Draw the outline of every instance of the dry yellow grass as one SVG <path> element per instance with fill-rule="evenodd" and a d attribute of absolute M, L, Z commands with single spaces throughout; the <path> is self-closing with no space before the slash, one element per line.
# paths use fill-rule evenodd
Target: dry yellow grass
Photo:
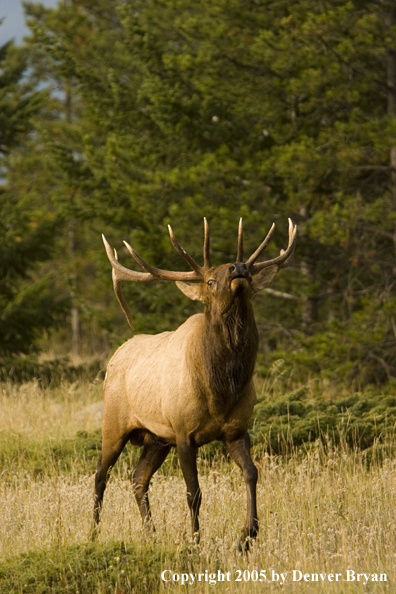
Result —
<path fill-rule="evenodd" d="M 157 473 L 150 489 L 150 497 L 157 533 L 151 539 L 161 556 L 163 550 L 174 551 L 173 567 L 162 566 L 176 573 L 202 573 L 201 582 L 183 586 L 186 592 L 276 592 L 280 584 L 271 580 L 273 570 L 278 574 L 288 572 L 282 592 L 392 592 L 394 587 L 396 558 L 395 512 L 396 504 L 396 461 L 390 460 L 364 468 L 360 456 L 348 451 L 325 449 L 319 444 L 305 455 L 297 453 L 288 460 L 266 457 L 259 461 L 259 480 L 258 491 L 260 535 L 250 554 L 244 557 L 238 554 L 235 545 L 245 514 L 245 490 L 239 469 L 225 461 L 212 468 L 202 459 L 200 463 L 200 479 L 203 495 L 201 514 L 202 537 L 200 547 L 189 550 L 190 528 L 183 480 L 179 472 L 168 477 Z M 76 478 L 59 472 L 36 479 L 22 471 L 9 480 L 0 482 L 0 555 L 10 557 L 25 551 L 88 541 L 91 524 L 93 493 L 93 475 Z M 100 389 L 63 386 L 56 395 L 30 384 L 19 389 L 4 387 L 0 399 L 1 411 L 0 430 L 39 435 L 73 435 L 77 430 L 95 428 L 99 422 L 80 415 L 80 411 L 97 400 Z M 114 471 L 106 492 L 99 541 L 121 541 L 139 547 L 149 540 L 142 533 L 140 519 L 125 465 L 121 463 Z M 292 581 L 292 570 L 299 570 L 303 573 L 342 573 L 338 582 L 316 582 Z M 370 575 L 369 583 L 343 581 L 348 570 Z M 225 574 L 230 571 L 230 581 L 211 585 L 204 578 L 219 571 Z M 266 571 L 266 583 L 253 582 L 255 568 Z M 179 589 L 181 583 L 159 581 L 164 592 Z M 387 574 L 387 582 L 372 583 L 371 574 Z M 236 582 L 240 570 L 242 581 Z"/>
<path fill-rule="evenodd" d="M 74 384 L 63 384 L 60 388 L 50 389 L 41 389 L 37 382 L 30 382 L 20 386 L 9 384 L 0 384 L 0 431 L 11 431 L 29 436 L 30 439 L 49 437 L 65 437 L 74 435 L 78 430 L 91 430 L 100 426 L 100 417 L 96 414 L 85 414 L 87 407 L 102 400 L 103 392 L 101 385 L 85 384 L 81 386 Z"/>

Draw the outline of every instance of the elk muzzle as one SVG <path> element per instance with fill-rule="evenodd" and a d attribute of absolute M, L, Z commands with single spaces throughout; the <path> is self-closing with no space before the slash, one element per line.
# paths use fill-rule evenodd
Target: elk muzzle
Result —
<path fill-rule="evenodd" d="M 245 288 L 248 288 L 251 280 L 251 275 L 247 267 L 244 263 L 237 262 L 229 265 L 229 269 L 230 283 L 231 289 L 234 293 Z"/>

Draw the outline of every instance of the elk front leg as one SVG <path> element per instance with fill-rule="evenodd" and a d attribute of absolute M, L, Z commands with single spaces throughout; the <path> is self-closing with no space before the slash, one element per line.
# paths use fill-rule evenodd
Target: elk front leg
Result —
<path fill-rule="evenodd" d="M 250 439 L 247 431 L 241 438 L 230 441 L 225 441 L 226 448 L 230 456 L 241 469 L 242 471 L 247 490 L 247 515 L 245 525 L 242 530 L 241 539 L 241 544 L 247 549 L 249 548 L 248 539 L 256 537 L 258 532 L 257 501 L 256 503 L 256 488 L 258 476 L 257 469 L 252 460 L 250 453 Z"/>
<path fill-rule="evenodd" d="M 151 512 L 147 493 L 148 491 L 150 480 L 153 475 L 160 467 L 165 460 L 171 448 L 170 444 L 154 443 L 149 445 L 145 445 L 140 458 L 133 472 L 132 479 L 136 498 L 142 518 L 144 528 L 150 530 L 155 531 L 151 516 Z"/>
<path fill-rule="evenodd" d="M 199 530 L 199 522 L 198 518 L 201 501 L 201 491 L 199 486 L 196 461 L 197 452 L 197 448 L 185 442 L 178 442 L 177 445 L 179 460 L 183 475 L 187 488 L 187 500 L 191 514 L 193 538 L 196 544 L 198 544 L 200 539 Z"/>
<path fill-rule="evenodd" d="M 98 526 L 100 519 L 100 513 L 102 506 L 103 498 L 110 469 L 113 467 L 120 455 L 127 442 L 127 438 L 123 436 L 121 439 L 113 441 L 110 439 L 103 438 L 102 449 L 102 453 L 98 461 L 97 470 L 95 477 L 95 484 L 94 517 L 94 525 L 92 533 L 92 540 L 96 538 L 98 530 Z"/>

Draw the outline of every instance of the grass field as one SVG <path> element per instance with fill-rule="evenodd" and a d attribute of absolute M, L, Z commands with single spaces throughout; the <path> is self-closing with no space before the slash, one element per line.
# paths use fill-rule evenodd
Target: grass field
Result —
<path fill-rule="evenodd" d="M 249 555 L 241 556 L 235 547 L 245 513 L 245 490 L 240 471 L 221 455 L 213 457 L 213 447 L 200 451 L 199 470 L 203 499 L 201 510 L 201 543 L 199 547 L 191 545 L 185 486 L 174 455 L 169 457 L 152 482 L 150 497 L 157 533 L 150 537 L 144 535 L 129 479 L 130 468 L 138 453 L 132 447 L 124 453 L 113 471 L 105 496 L 100 537 L 96 543 L 90 543 L 94 474 L 100 447 L 100 405 L 103 390 L 100 385 L 64 384 L 55 389 L 41 389 L 34 382 L 17 387 L 3 383 L 0 389 L 0 556 L 0 593 L 80 593 L 207 592 L 395 592 L 396 542 L 395 519 L 396 495 L 396 462 L 391 455 L 393 449 L 389 443 L 389 455 L 376 456 L 373 444 L 370 459 L 341 438 L 336 445 L 324 435 L 306 447 L 291 445 L 286 455 L 268 455 L 259 447 L 255 450 L 259 476 L 258 494 L 260 534 Z M 281 399 L 280 388 L 271 387 L 273 400 Z"/>

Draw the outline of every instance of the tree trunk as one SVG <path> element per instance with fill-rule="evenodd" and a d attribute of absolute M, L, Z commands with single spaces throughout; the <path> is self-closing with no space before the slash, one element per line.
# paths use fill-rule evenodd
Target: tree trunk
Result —
<path fill-rule="evenodd" d="M 304 332 L 308 333 L 312 332 L 312 324 L 318 319 L 318 301 L 316 296 L 309 295 L 309 288 L 308 291 L 303 294 L 301 300 L 301 314 L 302 328 Z M 300 260 L 300 271 L 302 277 L 308 286 L 313 284 L 315 279 L 315 264 L 312 258 L 308 256 L 303 256 L 299 258 Z M 303 220 L 307 220 L 309 216 L 308 210 L 304 205 L 300 210 L 299 214 Z M 300 229 L 299 234 L 300 240 L 304 241 L 304 234 Z"/>
<path fill-rule="evenodd" d="M 71 314 L 72 349 L 73 355 L 79 355 L 80 351 L 80 331 L 79 310 L 77 302 L 77 274 L 74 269 L 70 276 L 70 280 Z M 69 254 L 72 265 L 74 268 L 74 263 L 76 248 L 76 223 L 74 219 L 69 221 Z M 72 100 L 71 85 L 69 81 L 66 81 L 65 98 L 64 103 L 65 115 L 67 123 L 70 124 L 72 120 Z M 69 0 L 64 0 L 65 7 Z"/>
<path fill-rule="evenodd" d="M 386 60 L 387 62 L 387 113 L 392 118 L 396 118 L 396 50 L 392 48 L 387 48 Z M 396 146 L 390 147 L 390 166 L 391 170 L 390 179 L 390 187 L 393 200 L 393 207 L 396 213 Z M 395 18 L 395 9 L 391 8 L 387 16 L 387 26 L 391 28 L 394 24 Z M 396 256 L 396 223 L 395 221 L 393 232 L 393 240 Z"/>
<path fill-rule="evenodd" d="M 70 282 L 71 312 L 72 349 L 73 355 L 79 355 L 80 351 L 80 334 L 79 311 L 77 303 L 77 275 L 74 270 L 70 275 Z M 75 221 L 71 220 L 69 223 L 69 254 L 72 264 L 75 257 L 76 245 Z"/>

